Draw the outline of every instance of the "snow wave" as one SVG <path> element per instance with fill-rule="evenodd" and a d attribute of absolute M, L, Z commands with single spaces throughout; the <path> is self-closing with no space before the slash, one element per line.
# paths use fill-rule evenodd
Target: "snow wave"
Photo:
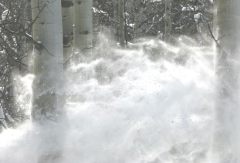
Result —
<path fill-rule="evenodd" d="M 84 62 L 70 65 L 67 75 L 65 94 L 67 95 L 66 104 L 66 115 L 61 121 L 43 125 L 33 124 L 29 121 L 17 129 L 9 129 L 0 135 L 0 163 L 8 163 L 43 162 L 53 162 L 53 158 L 58 163 L 70 162 L 75 163 L 81 162 L 94 163 L 118 162 L 141 163 L 170 163 L 174 162 L 195 163 L 205 163 L 211 160 L 211 149 L 214 120 L 215 82 L 212 47 L 200 47 L 191 39 L 182 37 L 177 45 L 171 46 L 155 40 L 141 40 L 132 46 L 134 50 L 121 50 L 112 47 L 112 43 L 103 38 L 103 42 L 96 51 L 81 57 Z"/>

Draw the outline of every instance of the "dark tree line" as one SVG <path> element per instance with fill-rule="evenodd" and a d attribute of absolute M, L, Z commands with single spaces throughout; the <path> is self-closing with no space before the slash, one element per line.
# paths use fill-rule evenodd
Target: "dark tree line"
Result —
<path fill-rule="evenodd" d="M 29 49 L 31 46 L 30 41 L 31 43 L 31 11 L 28 0 L 4 0 L 0 2 L 0 13 L 1 17 L 0 22 L 0 80 L 0 106 L 4 113 L 5 121 L 2 120 L 2 122 L 7 124 L 8 127 L 13 127 L 27 118 L 25 114 L 24 108 L 20 108 L 19 106 L 15 105 L 15 98 L 14 94 L 13 85 L 15 80 L 11 73 L 18 71 L 23 74 L 27 73 L 28 67 L 26 64 L 26 61 L 30 53 Z"/>
<path fill-rule="evenodd" d="M 209 37 L 208 24 L 212 25 L 213 13 L 213 4 L 211 0 L 172 0 L 171 5 L 172 6 L 171 13 L 171 17 L 172 25 L 171 34 L 172 38 L 184 35 L 195 38 L 199 43 L 204 44 L 207 42 L 206 37 L 207 34 Z M 165 8 L 165 0 L 124 0 L 125 6 L 125 11 L 124 15 L 125 23 L 125 29 L 126 41 L 132 41 L 137 37 L 135 36 L 141 37 L 150 36 L 157 37 L 160 39 L 164 39 L 165 14 L 164 16 Z M 117 5 L 117 0 L 95 0 L 94 6 L 95 10 L 95 14 L 98 18 L 97 25 L 98 29 L 100 24 L 106 26 L 113 28 L 117 28 L 118 23 L 114 17 L 116 13 Z M 118 36 L 118 32 L 114 34 Z"/>

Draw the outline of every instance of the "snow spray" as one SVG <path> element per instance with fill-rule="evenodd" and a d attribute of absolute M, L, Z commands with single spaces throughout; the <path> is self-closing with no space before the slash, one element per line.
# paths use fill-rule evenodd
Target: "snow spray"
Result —
<path fill-rule="evenodd" d="M 132 163 L 214 163 L 215 158 L 211 156 L 215 122 L 214 105 L 216 98 L 215 88 L 216 80 L 214 69 L 214 55 L 212 46 L 200 46 L 190 38 L 180 37 L 174 45 L 168 45 L 158 40 L 137 40 L 127 51 L 115 47 L 113 42 L 102 36 L 100 45 L 88 55 L 83 55 L 79 63 L 70 65 L 67 74 L 65 90 L 66 97 L 65 116 L 59 121 L 39 125 L 29 121 L 17 128 L 5 130 L 0 136 L 0 163 L 37 163 L 43 155 L 47 157 L 44 162 L 69 163 L 121 163 L 125 162 Z M 31 82 L 32 77 L 24 77 L 18 82 Z M 31 96 L 31 89 L 20 93 Z M 51 151 L 56 155 L 50 155 Z"/>

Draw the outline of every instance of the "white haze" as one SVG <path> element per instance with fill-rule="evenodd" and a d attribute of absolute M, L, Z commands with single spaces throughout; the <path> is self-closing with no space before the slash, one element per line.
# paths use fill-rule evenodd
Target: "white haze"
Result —
<path fill-rule="evenodd" d="M 136 50 L 120 50 L 113 47 L 113 43 L 102 37 L 102 43 L 93 54 L 81 58 L 85 61 L 71 66 L 67 76 L 65 93 L 68 97 L 66 104 L 66 115 L 59 122 L 40 125 L 28 122 L 16 129 L 9 129 L 0 134 L 0 163 L 36 163 L 40 158 L 44 158 L 41 162 L 48 162 L 50 157 L 55 158 L 56 163 L 149 163 L 201 163 L 214 162 L 211 153 L 214 123 L 215 79 L 212 47 L 199 46 L 189 38 L 180 38 L 178 45 L 169 46 L 159 41 L 147 40 L 142 40 L 133 45 Z M 25 88 L 23 99 L 31 94 L 31 90 Z M 32 77 L 24 77 L 20 82 L 31 82 Z"/>

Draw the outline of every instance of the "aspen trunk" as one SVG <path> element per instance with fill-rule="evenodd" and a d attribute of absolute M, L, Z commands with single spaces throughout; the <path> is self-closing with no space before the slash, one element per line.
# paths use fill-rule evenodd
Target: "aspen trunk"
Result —
<path fill-rule="evenodd" d="M 113 6 L 114 7 L 113 14 L 113 21 L 114 35 L 115 40 L 118 41 L 118 29 L 117 31 L 118 25 L 118 6 L 117 8 L 118 4 L 118 0 L 112 0 Z"/>
<path fill-rule="evenodd" d="M 124 10 L 125 0 L 118 0 L 118 18 L 119 24 L 118 28 L 119 42 L 121 47 L 124 47 L 125 45 L 125 39 L 126 41 L 125 36 L 125 15 L 124 11 L 125 12 Z"/>
<path fill-rule="evenodd" d="M 171 14 L 171 8 L 172 8 L 171 6 L 172 0 L 165 0 L 165 31 L 164 40 L 165 42 L 169 42 L 169 41 L 171 34 L 172 27 Z"/>
<path fill-rule="evenodd" d="M 33 26 L 33 38 L 40 43 L 35 45 L 34 54 L 34 70 L 35 78 L 33 84 L 33 103 L 32 116 L 33 120 L 50 119 L 56 119 L 61 112 L 63 107 L 63 103 L 62 96 L 59 90 L 63 87 L 63 39 L 62 22 L 61 1 L 51 0 L 31 0 L 32 10 L 32 18 L 35 19 L 39 15 L 37 19 Z M 43 11 L 38 15 L 43 6 L 44 7 Z"/>
<path fill-rule="evenodd" d="M 74 0 L 74 48 L 81 52 L 82 50 L 93 47 L 92 46 L 92 42 L 93 24 L 92 9 L 93 1 L 91 0 L 84 0 L 80 1 L 78 0 Z"/>
<path fill-rule="evenodd" d="M 134 16 L 134 39 L 136 39 L 140 37 L 141 37 L 141 33 L 142 33 L 140 26 L 140 20 L 139 16 L 140 18 L 141 6 L 141 0 L 135 0 L 135 5 L 134 3 L 135 8 L 134 11 L 135 9 Z"/>
<path fill-rule="evenodd" d="M 73 50 L 73 17 L 74 13 L 73 0 L 62 0 L 62 10 L 63 28 L 63 55 L 64 61 L 68 61 L 72 54 Z"/>
<path fill-rule="evenodd" d="M 147 23 L 142 23 L 146 18 L 146 14 L 145 16 L 144 12 L 146 9 L 146 7 L 144 7 L 142 2 L 140 1 L 142 0 L 135 0 L 135 4 L 134 5 L 135 7 L 134 11 L 135 9 L 134 16 L 134 39 L 136 39 L 140 37 L 143 37 L 146 31 L 147 27 Z"/>
<path fill-rule="evenodd" d="M 232 162 L 229 160 L 235 160 L 234 162 L 240 162 L 239 152 L 240 148 L 239 149 L 240 144 L 238 144 L 239 140 L 240 133 L 239 131 L 240 127 L 236 120 L 239 119 L 239 70 L 240 68 L 239 59 L 240 47 L 239 49 L 240 41 L 240 9 L 239 11 L 240 1 L 238 0 L 219 0 L 215 2 L 216 11 L 215 15 L 214 28 L 216 34 L 216 39 L 221 38 L 218 42 L 220 46 L 217 46 L 216 57 L 216 69 L 217 77 L 219 84 L 217 88 L 218 98 L 216 102 L 216 107 L 215 114 L 217 123 L 215 127 L 216 127 L 216 132 L 214 136 L 213 149 L 213 153 L 217 154 L 217 158 L 222 159 L 216 162 Z"/>

